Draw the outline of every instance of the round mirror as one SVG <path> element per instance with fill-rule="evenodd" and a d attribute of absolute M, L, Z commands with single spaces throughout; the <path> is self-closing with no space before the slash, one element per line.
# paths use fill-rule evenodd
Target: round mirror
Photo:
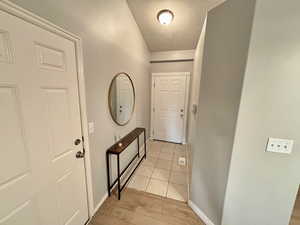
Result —
<path fill-rule="evenodd" d="M 133 83 L 129 75 L 125 73 L 118 73 L 113 79 L 110 85 L 109 92 L 109 97 L 108 101 L 109 105 L 110 113 L 113 119 L 118 125 L 123 126 L 127 124 L 130 120 L 132 116 L 134 110 L 135 100 L 135 92 Z"/>

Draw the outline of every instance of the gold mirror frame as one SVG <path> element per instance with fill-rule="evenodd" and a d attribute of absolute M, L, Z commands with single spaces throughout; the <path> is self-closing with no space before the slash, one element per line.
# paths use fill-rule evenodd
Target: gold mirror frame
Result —
<path fill-rule="evenodd" d="M 135 99 L 136 101 L 135 88 L 133 82 L 131 78 L 128 73 L 122 72 L 118 72 L 113 78 L 110 84 L 108 96 L 108 104 L 111 117 L 116 124 L 120 126 L 124 126 L 128 124 L 131 120 L 135 109 Z M 133 92 L 133 105 L 132 110 L 130 116 L 130 118 L 124 123 L 123 124 L 118 122 L 116 118 L 114 118 L 113 113 L 110 102 L 111 100 L 111 92 L 112 86 L 117 77 L 121 75 L 123 75 L 127 76 L 131 84 Z"/>

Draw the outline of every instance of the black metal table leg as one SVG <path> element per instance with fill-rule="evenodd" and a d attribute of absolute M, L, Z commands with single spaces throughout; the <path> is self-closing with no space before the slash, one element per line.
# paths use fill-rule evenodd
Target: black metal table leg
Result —
<path fill-rule="evenodd" d="M 139 140 L 139 135 L 137 138 L 137 142 L 138 154 L 139 159 L 140 157 L 140 150 L 139 152 L 140 147 Z"/>
<path fill-rule="evenodd" d="M 117 176 L 118 184 L 118 200 L 120 200 L 121 196 L 120 195 L 121 191 L 120 182 L 120 163 L 119 154 L 117 154 L 117 174 L 118 178 Z"/>
<path fill-rule="evenodd" d="M 145 156 L 145 160 L 146 158 L 146 130 L 144 130 L 144 146 Z"/>
<path fill-rule="evenodd" d="M 110 189 L 110 174 L 109 169 L 110 171 L 109 164 L 109 155 L 106 151 L 106 158 L 107 172 L 107 182 L 108 196 L 112 195 L 111 194 Z"/>

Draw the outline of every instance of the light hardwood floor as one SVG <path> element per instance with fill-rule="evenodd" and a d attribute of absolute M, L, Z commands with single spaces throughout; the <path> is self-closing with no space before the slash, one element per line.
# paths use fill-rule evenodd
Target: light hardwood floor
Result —
<path fill-rule="evenodd" d="M 300 225 L 300 190 L 299 190 L 297 198 L 294 209 L 290 223 L 290 225 Z"/>
<path fill-rule="evenodd" d="M 107 199 L 100 208 L 90 223 L 90 225 L 205 225 L 192 210 L 188 207 L 186 203 L 169 199 L 148 193 L 135 190 L 127 187 L 122 193 L 122 197 L 120 201 L 118 201 L 115 195 Z"/>

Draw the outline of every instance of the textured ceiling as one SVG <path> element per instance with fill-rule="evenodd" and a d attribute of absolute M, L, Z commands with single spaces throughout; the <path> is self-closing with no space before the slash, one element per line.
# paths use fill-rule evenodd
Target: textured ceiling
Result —
<path fill-rule="evenodd" d="M 217 4 L 221 0 L 127 0 L 128 4 L 149 48 L 150 51 L 158 51 L 181 50 L 195 49 L 198 41 L 206 13 L 206 10 Z M 170 9 L 175 15 L 173 22 L 169 25 L 165 26 L 159 23 L 156 18 L 158 12 L 163 9 Z"/>

